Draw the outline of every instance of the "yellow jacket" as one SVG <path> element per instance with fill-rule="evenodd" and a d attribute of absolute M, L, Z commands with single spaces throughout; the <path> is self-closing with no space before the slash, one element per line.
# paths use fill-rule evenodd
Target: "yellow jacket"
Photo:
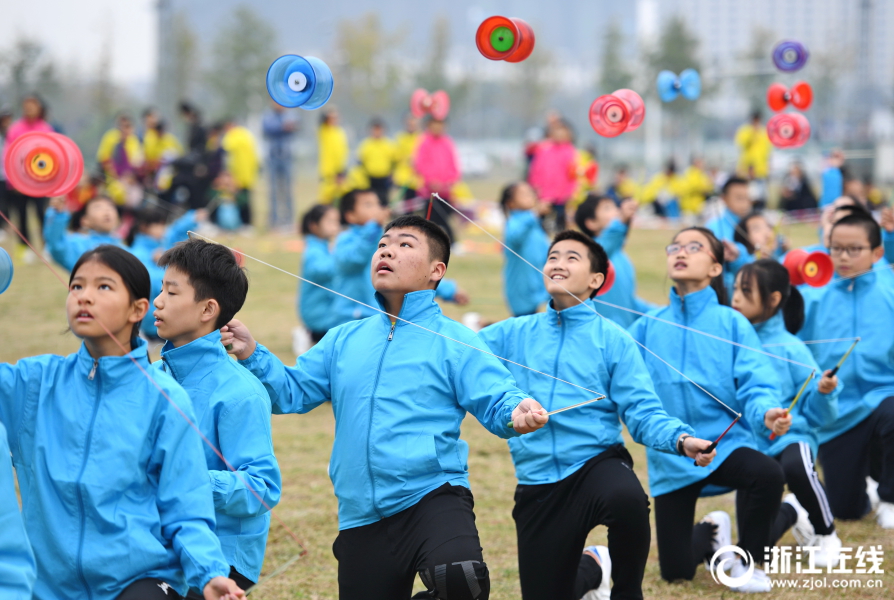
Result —
<path fill-rule="evenodd" d="M 769 161 L 772 148 L 769 138 L 764 127 L 755 128 L 751 123 L 746 123 L 738 129 L 735 138 L 735 143 L 740 149 L 738 167 L 739 175 L 748 176 L 749 169 L 753 169 L 753 177 L 760 179 L 767 178 L 769 171 Z"/>
<path fill-rule="evenodd" d="M 663 194 L 673 198 L 681 198 L 686 193 L 687 189 L 686 181 L 682 176 L 675 174 L 669 176 L 663 171 L 654 175 L 647 185 L 643 188 L 642 193 L 641 201 L 645 203 L 650 203 L 655 201 Z"/>
<path fill-rule="evenodd" d="M 119 129 L 113 128 L 105 133 L 101 139 L 97 153 L 97 160 L 102 164 L 111 160 L 114 150 L 121 141 L 122 133 Z M 139 140 L 136 135 L 132 134 L 125 141 L 124 148 L 129 162 L 132 167 L 138 167 L 142 165 L 143 161 L 143 151 Z"/>
<path fill-rule="evenodd" d="M 358 149 L 358 158 L 360 163 L 369 177 L 380 178 L 387 177 L 392 174 L 396 160 L 396 144 L 390 139 L 385 137 L 375 138 L 370 137 L 363 140 Z"/>
<path fill-rule="evenodd" d="M 714 184 L 710 177 L 701 169 L 694 166 L 689 166 L 682 176 L 685 186 L 685 191 L 683 195 L 680 199 L 680 207 L 682 211 L 692 214 L 699 214 L 703 207 L 706 197 L 714 191 Z"/>
<path fill-rule="evenodd" d="M 419 189 L 422 184 L 421 178 L 415 171 L 413 167 L 413 160 L 415 152 L 421 137 L 418 132 L 411 133 L 403 131 L 396 135 L 396 158 L 397 164 L 394 171 L 393 180 L 395 185 L 411 189 Z"/>
<path fill-rule="evenodd" d="M 346 171 L 349 157 L 349 150 L 347 136 L 343 128 L 325 124 L 321 124 L 318 131 L 319 151 L 319 175 L 324 178 L 330 178 Z"/>
<path fill-rule="evenodd" d="M 234 126 L 225 133 L 221 141 L 221 146 L 226 153 L 226 167 L 240 189 L 248 189 L 253 187 L 257 179 L 259 167 L 259 161 L 254 138 L 249 130 L 241 126 Z"/>
<path fill-rule="evenodd" d="M 178 156 L 183 153 L 182 145 L 172 133 L 166 131 L 161 137 L 155 129 L 150 129 L 145 132 L 143 139 L 143 148 L 146 161 L 151 164 L 158 164 L 166 153 Z"/>

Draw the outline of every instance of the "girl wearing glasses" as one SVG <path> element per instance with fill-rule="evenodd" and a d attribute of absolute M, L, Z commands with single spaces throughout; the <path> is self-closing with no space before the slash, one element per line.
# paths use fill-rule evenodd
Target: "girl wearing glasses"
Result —
<path fill-rule="evenodd" d="M 727 306 L 723 275 L 724 247 L 709 229 L 694 227 L 681 230 L 666 249 L 668 276 L 673 282 L 669 305 L 639 319 L 629 329 L 635 338 L 669 364 L 646 352 L 642 353 L 666 412 L 692 425 L 699 438 L 717 439 L 731 423 L 735 413 L 743 415 L 716 447 L 717 455 L 710 467 L 700 469 L 684 457 L 664 455 L 647 448 L 651 492 L 654 496 L 659 561 L 662 578 L 668 581 L 693 579 L 697 565 L 706 560 L 715 568 L 731 569 L 730 575 L 743 581 L 732 588 L 744 592 L 770 592 L 770 582 L 762 568 L 765 547 L 770 545 L 770 530 L 779 510 L 785 477 L 778 463 L 755 449 L 754 435 L 786 434 L 792 420 L 780 406 L 778 378 L 768 356 L 743 348 L 760 348 L 761 342 L 747 319 Z M 696 504 L 700 496 L 712 495 L 737 490 L 737 518 L 740 536 L 735 557 L 730 550 L 714 558 L 718 549 L 732 544 L 730 518 L 724 511 L 714 511 L 693 527 Z M 755 566 L 752 578 L 747 577 L 747 567 L 741 559 L 750 553 Z M 684 327 L 732 341 L 735 345 L 694 332 Z"/>

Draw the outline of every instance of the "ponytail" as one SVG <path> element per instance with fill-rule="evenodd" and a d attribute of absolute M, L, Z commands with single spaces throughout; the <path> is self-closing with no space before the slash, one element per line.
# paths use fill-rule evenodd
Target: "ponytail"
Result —
<path fill-rule="evenodd" d="M 757 291 L 764 310 L 761 321 L 765 321 L 775 316 L 781 309 L 786 328 L 790 333 L 795 334 L 802 328 L 805 318 L 805 305 L 803 297 L 797 288 L 791 285 L 789 274 L 786 268 L 775 260 L 767 259 L 761 259 L 742 267 L 739 275 L 743 282 L 748 282 Z M 770 297 L 774 292 L 779 292 L 781 297 L 779 303 L 773 310 L 770 306 Z"/>

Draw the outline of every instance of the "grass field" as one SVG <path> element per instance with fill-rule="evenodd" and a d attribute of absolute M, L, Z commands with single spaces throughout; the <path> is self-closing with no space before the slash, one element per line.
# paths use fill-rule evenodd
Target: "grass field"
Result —
<path fill-rule="evenodd" d="M 336 563 L 330 548 L 337 533 L 336 501 L 326 472 L 335 428 L 331 412 L 324 407 L 304 416 L 273 416 L 274 441 L 284 486 L 281 503 L 273 512 L 300 537 L 308 553 L 280 575 L 258 588 L 252 596 L 261 600 L 337 598 Z M 510 515 L 515 482 L 507 445 L 470 418 L 464 423 L 463 436 L 470 445 L 469 469 L 476 502 L 477 521 L 492 582 L 491 598 L 498 600 L 519 598 L 514 525 Z M 17 266 L 12 288 L 0 297 L 0 322 L 5 323 L 5 342 L 0 347 L 0 360 L 12 362 L 24 356 L 45 353 L 69 353 L 76 350 L 79 342 L 67 332 L 63 309 L 66 290 L 42 263 Z M 253 334 L 288 364 L 295 362 L 291 347 L 291 329 L 299 324 L 295 311 L 296 279 L 249 260 L 251 287 L 247 304 L 238 316 L 251 326 Z M 451 260 L 449 274 L 473 295 L 469 307 L 444 306 L 445 314 L 458 319 L 465 311 L 475 311 L 492 320 L 508 317 L 503 305 L 500 272 L 503 257 L 496 253 L 458 255 Z M 669 287 L 664 270 L 663 248 L 673 234 L 668 230 L 633 230 L 627 249 L 638 270 L 639 295 L 656 302 L 665 302 Z M 654 538 L 643 589 L 647 598 L 677 599 L 731 597 L 737 595 L 716 584 L 702 568 L 692 583 L 668 585 L 660 580 Z M 270 234 L 221 240 L 291 272 L 298 272 L 301 257 L 294 236 Z M 863 588 L 774 591 L 777 598 L 891 598 L 894 581 L 889 569 L 882 576 L 825 575 L 829 587 L 834 579 L 860 580 Z M 881 545 L 890 557 L 894 547 L 894 532 L 882 532 L 869 516 L 858 522 L 838 523 L 839 534 L 846 547 Z M 264 574 L 270 573 L 301 550 L 275 520 L 270 532 Z M 700 501 L 698 515 L 717 509 L 727 510 L 734 518 L 734 496 L 728 495 Z M 814 242 L 816 233 L 806 225 L 785 231 L 796 246 Z M 473 181 L 470 185 L 478 198 L 495 198 L 498 181 Z M 640 480 L 647 486 L 644 448 L 628 442 Z M 312 197 L 312 182 L 305 178 L 298 183 L 299 201 Z M 605 528 L 593 530 L 590 543 L 605 543 Z M 867 580 L 881 576 L 882 589 L 867 589 Z M 461 236 L 486 242 L 468 229 Z M 810 576 L 793 574 L 793 578 L 806 582 Z M 795 543 L 788 534 L 782 543 Z"/>

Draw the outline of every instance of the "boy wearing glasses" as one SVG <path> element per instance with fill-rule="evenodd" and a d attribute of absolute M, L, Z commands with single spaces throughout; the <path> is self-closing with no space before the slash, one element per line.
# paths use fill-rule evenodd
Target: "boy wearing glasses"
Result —
<path fill-rule="evenodd" d="M 894 529 L 894 334 L 894 288 L 882 281 L 881 272 L 873 270 L 873 265 L 884 254 L 880 226 L 870 215 L 854 213 L 839 220 L 832 226 L 829 249 L 837 276 L 826 287 L 805 289 L 805 325 L 798 335 L 805 340 L 845 338 L 841 343 L 809 344 L 810 348 L 821 368 L 832 368 L 847 350 L 853 338 L 861 340 L 837 374 L 845 386 L 839 398 L 839 418 L 835 423 L 819 432 L 820 446 L 818 456 L 824 470 L 827 493 L 833 515 L 838 519 L 859 519 L 871 510 L 863 479 L 870 474 L 878 483 L 879 504 L 876 513 L 878 524 L 885 529 Z"/>

